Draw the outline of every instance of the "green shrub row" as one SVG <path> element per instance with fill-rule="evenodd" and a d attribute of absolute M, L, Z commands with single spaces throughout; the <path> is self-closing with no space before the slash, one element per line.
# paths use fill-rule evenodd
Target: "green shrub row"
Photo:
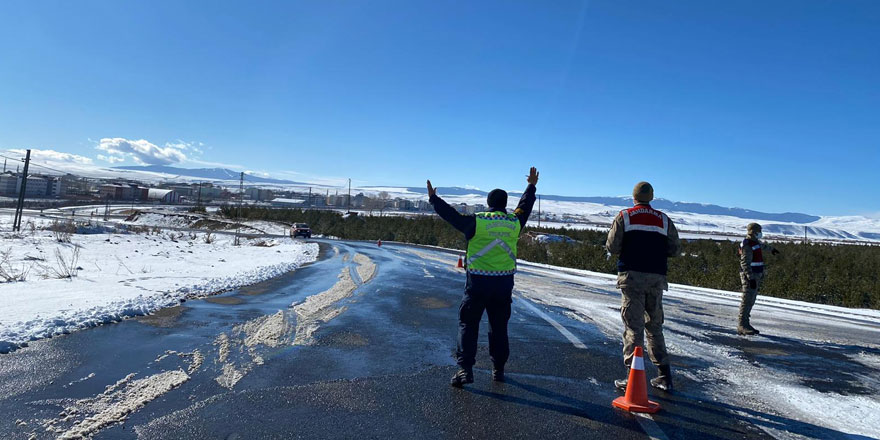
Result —
<path fill-rule="evenodd" d="M 773 244 L 782 253 L 777 256 L 766 256 L 767 272 L 761 294 L 837 306 L 880 309 L 880 246 L 809 244 L 793 242 Z M 393 216 L 371 217 L 356 216 L 345 218 L 336 211 L 242 207 L 241 216 L 246 219 L 275 221 L 287 223 L 307 222 L 315 234 L 351 239 L 395 241 L 464 249 L 465 241 L 463 235 L 436 216 L 417 215 L 410 217 Z M 669 260 L 669 282 L 733 291 L 740 290 L 738 242 L 699 239 L 683 241 L 683 255 Z M 601 231 L 537 228 L 529 224 L 526 230 L 565 235 L 574 239 L 576 243 L 538 243 L 523 237 L 519 244 L 519 257 L 528 261 L 608 273 L 616 273 L 615 258 L 607 259 L 604 247 L 607 233 Z M 220 208 L 221 215 L 231 218 L 238 217 L 238 206 L 225 205 Z"/>

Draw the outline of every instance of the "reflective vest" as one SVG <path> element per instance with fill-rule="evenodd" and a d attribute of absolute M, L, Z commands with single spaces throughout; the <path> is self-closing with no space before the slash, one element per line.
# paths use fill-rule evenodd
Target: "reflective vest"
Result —
<path fill-rule="evenodd" d="M 660 211 L 654 209 L 645 203 L 619 212 L 623 219 L 624 229 L 623 245 L 618 263 L 618 272 L 635 271 L 667 275 L 667 258 L 668 240 L 667 240 L 669 221 L 668 217 Z"/>
<path fill-rule="evenodd" d="M 475 235 L 468 241 L 467 254 L 467 272 L 477 275 L 496 276 L 513 275 L 516 271 L 517 243 L 521 229 L 521 224 L 516 215 L 502 212 L 485 212 L 476 214 L 476 226 Z"/>
<path fill-rule="evenodd" d="M 751 248 L 752 252 L 752 260 L 750 265 L 753 273 L 762 273 L 764 269 L 764 264 L 762 248 L 760 242 L 747 238 L 742 241 L 741 246 L 741 252 L 744 252 L 746 248 Z"/>

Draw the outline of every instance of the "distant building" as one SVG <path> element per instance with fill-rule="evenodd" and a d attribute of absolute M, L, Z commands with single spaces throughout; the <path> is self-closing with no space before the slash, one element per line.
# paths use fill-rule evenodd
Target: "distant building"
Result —
<path fill-rule="evenodd" d="M 188 197 L 195 194 L 197 190 L 198 186 L 184 185 L 171 185 L 168 189 L 174 190 L 179 196 L 184 197 Z"/>
<path fill-rule="evenodd" d="M 66 193 L 67 184 L 65 180 L 60 178 L 53 178 L 48 181 L 48 196 L 53 197 L 65 197 Z"/>
<path fill-rule="evenodd" d="M 29 175 L 27 178 L 27 182 L 25 190 L 25 197 L 34 197 L 39 198 L 47 196 L 49 183 L 47 179 L 39 176 Z M 22 183 L 22 179 L 19 175 L 15 191 L 15 194 L 19 194 Z"/>
<path fill-rule="evenodd" d="M 92 195 L 95 187 L 95 184 L 86 179 L 80 178 L 70 174 L 66 174 L 58 179 L 63 182 L 65 196 L 83 197 Z"/>
<path fill-rule="evenodd" d="M 0 195 L 9 196 L 13 196 L 17 195 L 18 177 L 10 172 L 11 173 L 6 173 L 0 174 Z"/>
<path fill-rule="evenodd" d="M 270 200 L 274 197 L 271 190 L 264 189 L 258 188 L 250 187 L 245 190 L 245 194 L 247 199 L 258 201 Z"/>
<path fill-rule="evenodd" d="M 272 206 L 286 208 L 302 207 L 306 203 L 306 199 L 294 198 L 276 198 L 270 201 Z"/>
<path fill-rule="evenodd" d="M 358 193 L 352 200 L 352 207 L 355 208 L 360 208 L 364 207 L 366 198 L 364 194 L 362 193 Z"/>
<path fill-rule="evenodd" d="M 334 206 L 341 207 L 348 207 L 350 198 L 346 193 L 345 195 L 337 196 L 336 201 L 336 205 Z"/>
<path fill-rule="evenodd" d="M 410 200 L 400 198 L 396 199 L 395 199 L 392 203 L 393 208 L 400 210 L 410 210 L 413 208 L 413 204 Z"/>
<path fill-rule="evenodd" d="M 170 189 L 143 188 L 146 192 L 146 199 L 150 201 L 156 202 L 173 204 L 178 203 L 180 198 L 179 194 L 175 191 Z"/>
<path fill-rule="evenodd" d="M 307 206 L 312 207 L 322 207 L 326 206 L 326 197 L 314 194 L 309 198 L 307 198 Z"/>
<path fill-rule="evenodd" d="M 117 200 L 149 200 L 149 188 L 140 187 L 135 184 L 126 184 L 122 185 L 118 184 L 105 184 L 99 186 L 98 191 L 100 198 L 105 199 L 107 198 Z"/>

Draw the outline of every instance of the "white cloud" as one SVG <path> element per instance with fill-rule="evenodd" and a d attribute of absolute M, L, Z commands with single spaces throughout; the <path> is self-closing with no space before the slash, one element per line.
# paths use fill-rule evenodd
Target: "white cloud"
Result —
<path fill-rule="evenodd" d="M 191 142 L 180 140 L 173 142 L 166 142 L 165 147 L 178 149 L 184 151 L 191 151 L 196 153 L 200 155 L 204 153 L 204 152 L 200 147 L 204 146 L 204 144 L 200 142 Z"/>
<path fill-rule="evenodd" d="M 124 157 L 111 156 L 107 156 L 99 154 L 97 157 L 100 160 L 108 162 L 111 164 L 120 163 L 120 162 L 124 162 Z"/>
<path fill-rule="evenodd" d="M 93 162 L 91 158 L 69 153 L 65 153 L 52 150 L 31 149 L 31 159 L 36 161 L 69 163 L 87 165 Z M 27 153 L 25 149 L 10 149 L 9 152 L 23 156 Z"/>
<path fill-rule="evenodd" d="M 96 148 L 109 154 L 101 159 L 113 163 L 120 162 L 128 158 L 141 165 L 169 165 L 179 163 L 187 160 L 187 156 L 183 151 L 187 149 L 189 145 L 185 143 L 167 143 L 165 147 L 160 147 L 143 139 L 139 140 L 130 140 L 122 138 L 102 138 Z"/>

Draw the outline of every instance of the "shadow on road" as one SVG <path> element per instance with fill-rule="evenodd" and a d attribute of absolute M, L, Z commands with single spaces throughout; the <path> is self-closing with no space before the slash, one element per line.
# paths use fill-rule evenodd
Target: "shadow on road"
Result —
<path fill-rule="evenodd" d="M 876 438 L 842 432 L 798 420 L 719 402 L 708 402 L 689 394 L 675 393 L 662 396 L 656 396 L 656 400 L 671 407 L 683 407 L 698 414 L 706 413 L 721 417 L 731 417 L 751 425 L 786 432 L 798 434 L 812 438 L 858 440 L 877 440 Z M 696 423 L 702 423 L 704 418 L 691 420 Z M 679 418 L 683 417 L 676 412 L 672 417 Z"/>

